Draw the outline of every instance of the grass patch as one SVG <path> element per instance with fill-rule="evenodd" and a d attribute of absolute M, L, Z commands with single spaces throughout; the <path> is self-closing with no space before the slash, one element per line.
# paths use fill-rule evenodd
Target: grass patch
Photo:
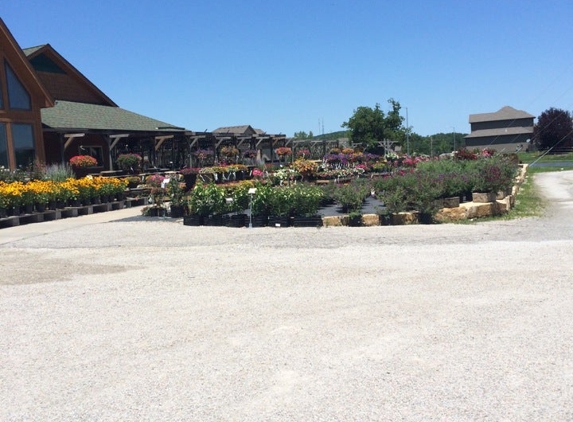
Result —
<path fill-rule="evenodd" d="M 571 161 L 573 166 L 573 153 L 569 153 L 565 154 L 548 154 L 544 156 L 540 159 L 539 163 L 546 162 L 554 162 Z M 537 152 L 522 152 L 518 153 L 518 157 L 521 162 L 528 164 L 533 162 L 544 154 L 544 152 L 535 151 Z"/>
<path fill-rule="evenodd" d="M 528 168 L 525 180 L 521 186 L 517 195 L 515 205 L 508 213 L 499 217 L 502 219 L 512 219 L 530 217 L 538 217 L 544 214 L 545 206 L 545 202 L 540 196 L 538 188 L 534 182 L 535 174 L 536 172 L 530 172 Z M 544 171 L 549 168 L 540 168 Z"/>

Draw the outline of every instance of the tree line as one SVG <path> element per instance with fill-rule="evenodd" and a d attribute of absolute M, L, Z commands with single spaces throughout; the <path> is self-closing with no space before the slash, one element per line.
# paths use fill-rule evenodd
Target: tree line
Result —
<path fill-rule="evenodd" d="M 465 146 L 465 138 L 467 134 L 462 132 L 438 133 L 428 136 L 422 136 L 412 131 L 412 126 L 408 127 L 404 125 L 404 118 L 400 113 L 401 107 L 399 102 L 391 98 L 388 102 L 392 109 L 385 114 L 378 103 L 373 107 L 361 106 L 354 110 L 353 115 L 340 125 L 347 130 L 316 136 L 311 131 L 308 133 L 301 131 L 294 134 L 295 139 L 305 139 L 326 140 L 344 138 L 348 138 L 353 146 L 362 146 L 366 151 L 382 154 L 388 148 L 395 149 L 399 147 L 402 152 L 420 155 L 438 155 L 444 153 L 449 153 Z M 564 150 L 573 148 L 573 122 L 571 114 L 567 111 L 554 108 L 550 108 L 542 113 L 538 118 L 533 131 L 532 144 L 541 151 L 556 148 Z"/>

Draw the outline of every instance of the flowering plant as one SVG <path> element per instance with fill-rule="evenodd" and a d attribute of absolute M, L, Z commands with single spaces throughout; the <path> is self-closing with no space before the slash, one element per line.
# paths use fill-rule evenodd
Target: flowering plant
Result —
<path fill-rule="evenodd" d="M 97 166 L 97 161 L 94 157 L 87 155 L 79 155 L 72 157 L 69 162 L 72 167 L 79 168 L 85 168 Z"/>
<path fill-rule="evenodd" d="M 155 174 L 147 177 L 145 181 L 147 185 L 151 186 L 152 187 L 161 187 L 162 182 L 164 181 L 165 177 L 157 174 Z"/>
<path fill-rule="evenodd" d="M 311 153 L 309 149 L 307 148 L 303 148 L 298 150 L 297 150 L 296 154 L 297 158 L 305 158 L 310 157 Z"/>
<path fill-rule="evenodd" d="M 0 208 L 4 208 L 7 209 L 13 207 L 20 206 L 22 199 L 22 191 L 23 183 L 18 181 L 9 183 L 7 183 L 0 181 Z"/>
<path fill-rule="evenodd" d="M 251 149 L 247 149 L 249 150 L 245 150 L 242 155 L 246 158 L 251 158 L 251 159 L 256 157 L 257 155 L 257 150 Z"/>
<path fill-rule="evenodd" d="M 229 145 L 225 146 L 223 146 L 220 150 L 220 154 L 225 157 L 229 158 L 233 158 L 238 156 L 239 155 L 239 151 L 236 147 Z"/>
<path fill-rule="evenodd" d="M 122 170 L 135 172 L 140 170 L 142 158 L 139 154 L 131 153 L 126 154 L 122 154 L 118 156 L 116 163 Z"/>
<path fill-rule="evenodd" d="M 304 177 L 308 178 L 314 175 L 318 170 L 318 164 L 313 161 L 305 159 L 298 159 L 292 164 L 292 168 L 294 169 Z"/>
<path fill-rule="evenodd" d="M 154 186 L 151 190 L 150 194 L 151 198 L 151 202 L 152 202 L 154 207 L 162 207 L 166 193 L 167 193 L 165 188 Z"/>
<path fill-rule="evenodd" d="M 262 178 L 264 174 L 262 170 L 258 168 L 254 168 L 251 173 L 253 178 Z"/>
<path fill-rule="evenodd" d="M 289 147 L 280 147 L 275 150 L 276 154 L 280 156 L 281 157 L 292 154 L 292 149 Z"/>
<path fill-rule="evenodd" d="M 195 174 L 199 174 L 201 168 L 185 168 L 181 170 L 180 169 L 180 174 L 184 176 L 187 175 Z"/>
<path fill-rule="evenodd" d="M 214 154 L 212 150 L 208 149 L 199 149 L 193 153 L 195 157 L 202 161 L 212 157 Z"/>

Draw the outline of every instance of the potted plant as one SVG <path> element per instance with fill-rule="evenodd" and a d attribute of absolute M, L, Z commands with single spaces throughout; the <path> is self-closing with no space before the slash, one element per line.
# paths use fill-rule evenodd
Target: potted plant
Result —
<path fill-rule="evenodd" d="M 283 161 L 286 162 L 288 158 L 288 157 L 292 155 L 292 149 L 289 147 L 283 147 L 276 148 L 275 152 L 279 158 L 279 161 Z"/>
<path fill-rule="evenodd" d="M 226 204 L 225 197 L 225 193 L 224 189 L 212 183 L 205 184 L 198 182 L 192 190 L 189 202 L 190 214 L 197 216 L 203 219 L 203 223 L 211 225 L 222 224 L 222 214 L 225 209 Z M 192 219 L 188 219 L 190 222 Z"/>
<path fill-rule="evenodd" d="M 244 227 L 246 223 L 248 215 L 244 212 L 249 208 L 249 203 L 250 199 L 248 191 L 254 185 L 250 182 L 243 182 L 238 184 L 230 185 L 225 188 L 225 196 L 227 204 L 226 212 L 231 214 L 227 216 L 226 225 L 230 227 Z"/>
<path fill-rule="evenodd" d="M 167 186 L 167 192 L 169 196 L 170 204 L 170 216 L 173 218 L 180 218 L 184 216 L 185 204 L 184 194 L 185 192 L 178 179 L 176 175 L 171 177 Z"/>
<path fill-rule="evenodd" d="M 273 189 L 270 185 L 261 183 L 255 183 L 256 193 L 252 197 L 252 221 L 253 227 L 263 227 L 267 226 L 268 222 L 268 218 L 270 211 L 270 197 L 272 194 Z"/>
<path fill-rule="evenodd" d="M 313 179 L 318 171 L 318 164 L 314 161 L 302 158 L 299 158 L 290 166 L 299 173 L 302 177 L 302 179 L 308 181 Z"/>
<path fill-rule="evenodd" d="M 239 155 L 239 149 L 232 145 L 226 145 L 220 148 L 220 156 L 224 157 L 226 161 L 231 162 L 235 162 L 237 158 Z"/>
<path fill-rule="evenodd" d="M 116 162 L 119 168 L 131 174 L 137 174 L 141 169 L 142 162 L 142 158 L 139 154 L 131 153 L 124 154 L 120 154 L 117 159 Z"/>
<path fill-rule="evenodd" d="M 185 191 L 190 191 L 194 186 L 196 182 L 197 178 L 198 175 L 201 169 L 199 168 L 184 168 L 179 172 L 183 177 L 185 184 Z"/>
<path fill-rule="evenodd" d="M 167 193 L 165 188 L 155 186 L 151 188 L 150 197 L 152 206 L 149 207 L 148 215 L 152 217 L 164 217 L 166 213 L 166 209 L 163 207 L 164 203 L 165 197 Z"/>
<path fill-rule="evenodd" d="M 94 157 L 87 155 L 78 155 L 73 157 L 69 160 L 70 164 L 74 169 L 94 167 L 97 166 L 97 161 Z"/>
<path fill-rule="evenodd" d="M 78 178 L 86 176 L 90 172 L 92 168 L 97 166 L 98 164 L 97 160 L 93 157 L 88 155 L 78 155 L 71 158 L 69 162 L 76 177 Z"/>
<path fill-rule="evenodd" d="M 434 177 L 430 174 L 421 172 L 416 172 L 411 175 L 414 180 L 409 186 L 407 195 L 413 207 L 419 214 L 419 222 L 426 224 L 433 222 L 433 217 L 437 211 L 441 208 L 441 204 L 437 200 L 443 196 L 443 185 L 441 179 Z"/>
<path fill-rule="evenodd" d="M 293 225 L 296 227 L 318 227 L 322 226 L 322 217 L 317 214 L 324 197 L 324 191 L 320 188 L 321 187 L 301 184 L 299 184 L 291 188 L 291 198 L 293 218 Z"/>
<path fill-rule="evenodd" d="M 211 163 L 214 155 L 213 150 L 209 149 L 197 149 L 193 154 L 197 159 L 199 161 L 200 167 L 204 167 L 206 163 Z"/>
<path fill-rule="evenodd" d="M 289 216 L 292 206 L 292 190 L 288 187 L 279 186 L 273 188 L 270 192 L 268 199 L 269 216 L 268 221 L 269 226 L 274 227 L 289 227 Z"/>

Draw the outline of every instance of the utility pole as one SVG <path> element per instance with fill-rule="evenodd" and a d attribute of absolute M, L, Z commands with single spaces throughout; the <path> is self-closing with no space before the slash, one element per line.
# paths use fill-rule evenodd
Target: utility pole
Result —
<path fill-rule="evenodd" d="M 410 155 L 410 145 L 409 134 L 409 130 L 408 111 L 408 107 L 405 107 L 406 111 L 406 127 L 407 125 L 406 131 L 407 149 L 407 154 Z"/>

